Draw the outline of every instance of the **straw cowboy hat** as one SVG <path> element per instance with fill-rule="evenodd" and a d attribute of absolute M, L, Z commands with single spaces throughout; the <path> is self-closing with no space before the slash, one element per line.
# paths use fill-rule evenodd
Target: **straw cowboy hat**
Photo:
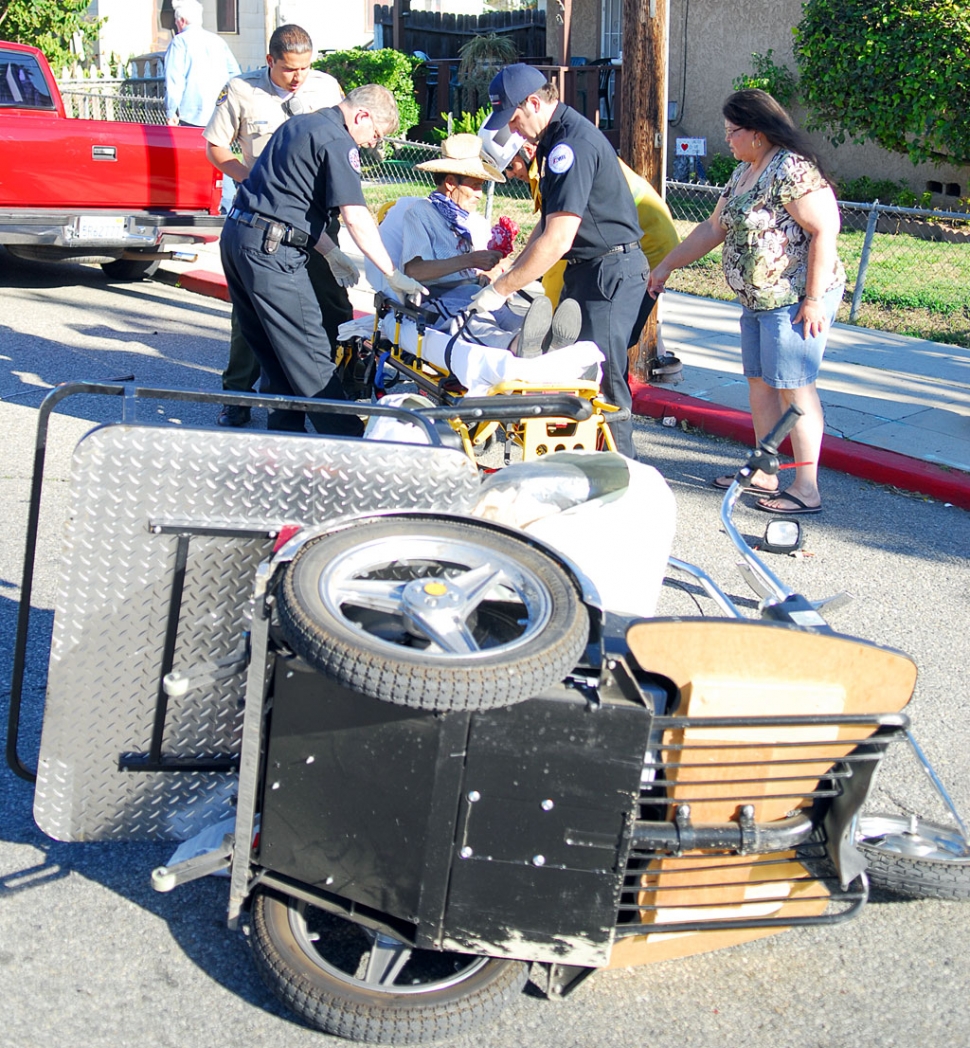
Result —
<path fill-rule="evenodd" d="M 504 175 L 490 163 L 483 160 L 481 155 L 482 141 L 477 134 L 462 133 L 447 137 L 442 144 L 440 157 L 417 165 L 416 168 L 424 171 L 448 173 L 463 177 L 473 178 L 502 183 L 505 179 Z"/>

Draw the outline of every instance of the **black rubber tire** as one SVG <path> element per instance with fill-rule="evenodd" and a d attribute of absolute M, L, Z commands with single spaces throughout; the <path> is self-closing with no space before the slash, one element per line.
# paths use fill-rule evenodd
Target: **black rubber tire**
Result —
<path fill-rule="evenodd" d="M 286 570 L 279 591 L 279 622 L 288 645 L 315 669 L 351 690 L 400 705 L 435 711 L 489 709 L 525 700 L 563 679 L 574 668 L 588 641 L 589 617 L 574 583 L 552 558 L 519 539 L 476 522 L 398 517 L 374 519 L 315 539 L 301 549 Z M 463 619 L 449 631 L 442 632 L 441 610 L 433 609 L 434 599 Z M 494 573 L 487 585 L 474 589 L 475 573 Z M 430 584 L 446 594 L 427 595 Z M 419 615 L 427 633 L 414 623 Z M 371 599 L 383 605 L 354 603 Z M 438 641 L 429 639 L 438 627 Z"/>
<path fill-rule="evenodd" d="M 528 975 L 528 965 L 519 961 L 426 951 L 410 951 L 406 965 L 387 983 L 354 977 L 365 965 L 371 942 L 362 927 L 298 901 L 258 889 L 253 901 L 251 941 L 260 975 L 282 1003 L 313 1026 L 327 1033 L 357 1041 L 399 1045 L 454 1038 L 493 1018 L 523 991 Z"/>
<path fill-rule="evenodd" d="M 160 260 L 140 261 L 125 259 L 101 263 L 102 272 L 112 281 L 125 282 L 132 282 L 150 277 L 157 271 L 160 265 Z"/>
<path fill-rule="evenodd" d="M 888 815 L 862 815 L 860 819 L 856 844 L 867 860 L 870 883 L 874 886 L 906 898 L 962 901 L 970 899 L 970 856 L 959 855 L 962 842 L 956 831 L 922 820 L 917 820 L 914 834 L 909 819 L 903 816 Z"/>

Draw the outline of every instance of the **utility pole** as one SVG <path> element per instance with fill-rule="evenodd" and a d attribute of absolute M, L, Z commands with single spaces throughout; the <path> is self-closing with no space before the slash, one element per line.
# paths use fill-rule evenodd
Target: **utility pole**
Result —
<path fill-rule="evenodd" d="M 668 37 L 668 0 L 623 0 L 623 59 L 621 85 L 621 111 L 623 115 L 619 154 L 629 166 L 648 179 L 657 191 L 662 194 L 666 157 L 667 75 Z M 630 352 L 630 375 L 642 383 L 650 380 L 650 362 L 658 356 L 655 310 L 641 337 L 640 343 Z"/>

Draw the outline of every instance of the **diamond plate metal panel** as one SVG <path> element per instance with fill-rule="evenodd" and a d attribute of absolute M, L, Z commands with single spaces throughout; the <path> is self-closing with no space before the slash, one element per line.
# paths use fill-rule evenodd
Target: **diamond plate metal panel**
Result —
<path fill-rule="evenodd" d="M 225 772 L 138 772 L 118 770 L 121 755 L 149 751 L 175 565 L 177 534 L 153 533 L 152 526 L 176 523 L 207 527 L 278 528 L 283 524 L 322 525 L 350 515 L 393 509 L 464 513 L 479 495 L 476 467 L 460 452 L 442 448 L 258 432 L 230 432 L 119 424 L 93 430 L 75 448 L 72 477 L 72 507 L 61 564 L 34 809 L 36 821 L 44 832 L 58 840 L 184 839 L 231 813 L 236 775 Z M 173 669 L 191 674 L 235 650 L 244 629 L 255 568 L 272 550 L 266 538 L 194 536 L 190 540 Z M 182 757 L 236 754 L 239 748 L 244 674 L 170 700 L 162 753 Z"/>

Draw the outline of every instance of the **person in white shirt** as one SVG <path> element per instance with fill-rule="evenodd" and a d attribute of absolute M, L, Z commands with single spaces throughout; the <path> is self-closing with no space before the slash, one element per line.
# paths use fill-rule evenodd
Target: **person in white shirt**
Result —
<path fill-rule="evenodd" d="M 177 34 L 167 48 L 164 61 L 165 69 L 165 103 L 167 124 L 174 125 L 204 127 L 210 118 L 219 92 L 228 79 L 240 74 L 240 67 L 225 41 L 216 34 L 202 28 L 203 10 L 200 0 L 174 0 L 173 9 Z"/>

